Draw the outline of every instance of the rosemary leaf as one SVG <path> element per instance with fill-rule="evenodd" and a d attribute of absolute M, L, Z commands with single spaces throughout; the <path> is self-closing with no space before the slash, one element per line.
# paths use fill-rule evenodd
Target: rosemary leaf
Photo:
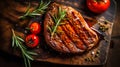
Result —
<path fill-rule="evenodd" d="M 31 57 L 34 55 L 38 55 L 36 53 L 32 52 L 31 52 L 23 45 L 25 41 L 20 37 L 16 35 L 13 29 L 12 30 L 12 34 L 13 32 L 12 39 L 12 47 L 16 47 L 20 49 L 24 60 L 25 66 L 26 67 L 31 67 L 30 62 L 30 61 L 35 60 Z"/>
<path fill-rule="evenodd" d="M 31 5 L 30 2 L 25 12 L 27 15 L 30 11 L 29 10 Z"/>
<path fill-rule="evenodd" d="M 36 53 L 31 51 L 27 51 L 28 54 L 35 55 L 39 55 Z"/>
<path fill-rule="evenodd" d="M 35 60 L 31 57 L 31 55 L 26 54 L 28 53 L 24 53 L 27 58 L 31 60 Z"/>
<path fill-rule="evenodd" d="M 27 64 L 26 58 L 25 58 L 24 54 L 22 54 L 23 56 L 24 61 L 25 65 L 25 67 L 28 67 Z"/>
<path fill-rule="evenodd" d="M 25 47 L 26 46 L 20 45 L 22 49 L 27 50 L 27 48 Z M 21 41 L 20 44 L 22 44 Z"/>
<path fill-rule="evenodd" d="M 16 39 L 15 42 L 16 47 L 20 46 L 19 45 L 19 43 Z"/>
<path fill-rule="evenodd" d="M 24 50 L 22 46 L 19 46 L 21 50 L 21 51 L 25 56 L 27 59 L 33 60 L 33 57 L 32 59 L 31 55 L 28 54 L 26 50 L 25 52 L 25 48 Z"/>
<path fill-rule="evenodd" d="M 14 47 L 15 43 L 14 45 L 15 40 L 13 35 L 12 38 L 12 47 Z"/>
<path fill-rule="evenodd" d="M 48 30 L 49 30 L 51 34 L 52 30 L 50 27 L 51 26 L 48 26 Z"/>
<path fill-rule="evenodd" d="M 36 16 L 40 16 L 41 14 L 36 13 L 32 12 L 34 13 L 30 13 L 28 16 L 32 17 Z"/>
<path fill-rule="evenodd" d="M 25 41 L 21 38 L 22 37 L 16 36 L 18 39 L 19 40 L 23 42 Z"/>
<path fill-rule="evenodd" d="M 24 15 L 19 17 L 21 19 L 25 19 L 27 17 L 33 17 L 42 15 L 48 7 L 49 3 L 50 5 L 50 1 L 48 2 L 44 2 L 41 0 L 41 1 L 37 8 L 36 8 L 32 11 L 30 11 L 30 4 L 29 2 L 29 6 L 28 6 L 26 11 Z"/>
<path fill-rule="evenodd" d="M 31 67 L 30 61 L 31 60 L 27 59 L 28 65 L 28 67 Z"/>
<path fill-rule="evenodd" d="M 62 22 L 58 25 L 63 25 L 67 23 L 64 22 Z"/>
<path fill-rule="evenodd" d="M 53 29 L 52 30 L 51 37 L 53 37 L 53 35 L 54 35 L 56 31 L 58 26 L 59 26 L 61 21 L 65 19 L 66 13 L 66 11 L 61 9 L 61 7 L 58 8 L 58 13 L 53 16 L 52 17 L 54 22 L 54 26 L 52 27 Z"/>

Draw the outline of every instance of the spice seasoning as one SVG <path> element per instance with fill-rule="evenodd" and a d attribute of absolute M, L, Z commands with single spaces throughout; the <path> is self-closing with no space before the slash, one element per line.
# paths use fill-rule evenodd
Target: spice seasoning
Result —
<path fill-rule="evenodd" d="M 87 62 L 94 62 L 96 58 L 98 58 L 100 54 L 100 50 L 95 51 L 97 52 L 92 51 L 91 54 L 91 56 L 85 58 L 84 60 Z"/>

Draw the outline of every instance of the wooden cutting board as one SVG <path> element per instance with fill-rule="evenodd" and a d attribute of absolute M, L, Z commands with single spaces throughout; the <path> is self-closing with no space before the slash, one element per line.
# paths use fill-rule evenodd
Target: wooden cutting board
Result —
<path fill-rule="evenodd" d="M 106 31 L 108 32 L 102 34 L 105 39 L 105 40 L 102 39 L 97 46 L 93 48 L 93 49 L 82 54 L 73 55 L 67 54 L 65 54 L 59 53 L 53 50 L 48 46 L 47 45 L 44 39 L 43 35 L 38 35 L 43 38 L 38 48 L 32 49 L 32 50 L 38 53 L 38 56 L 34 56 L 34 58 L 36 61 L 40 61 L 54 63 L 62 64 L 75 65 L 102 65 L 106 62 L 109 49 L 111 37 L 112 27 L 114 23 L 115 15 L 116 5 L 114 1 L 115 0 L 111 0 L 111 4 L 108 10 L 105 12 L 101 14 L 97 15 L 89 11 L 85 3 L 85 0 L 54 0 L 58 3 L 70 6 L 74 8 L 80 12 L 81 12 L 85 19 L 91 20 L 91 19 L 99 21 L 102 18 L 104 18 L 104 20 L 108 20 L 109 21 L 111 25 L 110 26 L 109 31 Z M 0 12 L 1 17 L 0 20 L 0 34 L 1 32 L 0 39 L 0 50 L 1 50 L 8 53 L 12 55 L 16 55 L 16 56 L 20 57 L 20 51 L 18 50 L 14 50 L 11 46 L 11 38 L 12 34 L 11 32 L 11 28 L 15 29 L 16 33 L 22 36 L 24 36 L 24 31 L 23 29 L 30 23 L 28 22 L 35 21 L 40 21 L 44 19 L 38 19 L 42 17 L 40 17 L 34 18 L 36 19 L 19 20 L 19 16 L 23 15 L 28 5 L 29 1 L 19 0 L 4 0 L 4 3 L 0 3 L 0 7 L 2 10 Z M 30 1 L 31 5 L 32 4 L 31 8 L 32 8 L 38 5 L 38 0 L 34 1 Z M 94 55 L 92 55 L 93 52 L 96 53 L 99 51 L 100 52 L 98 57 L 94 57 Z M 93 58 L 94 60 L 87 61 L 85 60 L 89 58 Z M 7 7 L 6 5 L 7 3 Z"/>

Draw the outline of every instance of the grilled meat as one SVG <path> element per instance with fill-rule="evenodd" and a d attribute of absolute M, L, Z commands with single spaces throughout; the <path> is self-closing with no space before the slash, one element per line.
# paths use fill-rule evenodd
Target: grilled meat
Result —
<path fill-rule="evenodd" d="M 83 53 L 85 51 L 89 50 L 94 46 L 96 45 L 99 39 L 98 40 L 98 35 L 91 29 L 89 27 L 84 19 L 80 13 L 76 10 L 71 7 L 62 5 L 61 4 L 53 3 L 52 3 L 49 8 L 47 13 L 46 14 L 44 21 L 44 33 L 45 39 L 48 45 L 52 47 L 54 50 L 64 53 Z M 55 24 L 55 23 L 52 17 L 53 16 L 58 13 L 58 8 L 62 8 L 61 9 L 66 11 L 66 16 L 64 17 L 68 19 L 60 21 L 65 23 L 63 24 L 58 26 L 56 31 L 54 35 L 52 36 L 54 37 L 51 37 L 51 33 L 49 29 L 50 28 L 52 28 Z"/>

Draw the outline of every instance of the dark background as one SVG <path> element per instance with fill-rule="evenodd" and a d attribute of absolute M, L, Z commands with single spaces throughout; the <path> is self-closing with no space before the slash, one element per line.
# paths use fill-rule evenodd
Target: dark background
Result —
<path fill-rule="evenodd" d="M 117 4 L 116 16 L 115 21 L 113 28 L 112 37 L 112 44 L 111 49 L 110 49 L 108 58 L 107 63 L 103 66 L 94 66 L 97 67 L 120 67 L 120 29 L 119 31 L 120 27 L 120 21 L 119 23 L 120 19 L 120 16 L 119 18 L 120 14 L 120 0 L 115 0 Z M 0 67 L 24 67 L 24 64 L 23 59 L 19 58 L 15 56 L 12 56 L 2 51 L 0 51 Z M 54 64 L 50 63 L 38 62 L 35 61 L 31 63 L 32 67 L 50 67 L 48 66 L 55 67 L 64 67 L 68 66 L 71 67 L 75 67 L 73 66 L 65 65 Z M 75 66 L 76 67 L 84 67 L 82 66 Z M 93 67 L 92 65 L 91 67 Z"/>

